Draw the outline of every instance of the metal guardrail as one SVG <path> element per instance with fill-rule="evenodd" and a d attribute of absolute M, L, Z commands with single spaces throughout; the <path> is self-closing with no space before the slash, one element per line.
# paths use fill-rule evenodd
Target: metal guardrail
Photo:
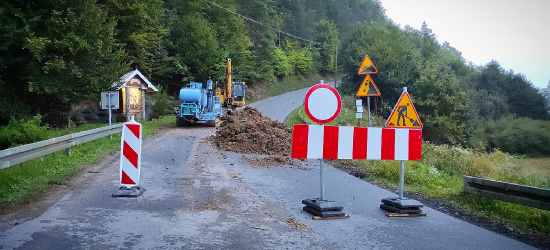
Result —
<path fill-rule="evenodd" d="M 482 196 L 493 198 L 509 202 L 537 208 L 545 210 L 550 210 L 550 189 L 546 189 L 509 183 L 482 178 L 469 176 L 464 176 L 464 182 L 463 186 L 464 192 L 475 194 Z"/>
<path fill-rule="evenodd" d="M 301 109 L 299 109 L 298 114 L 298 118 L 301 120 L 302 124 L 307 124 L 307 123 L 301 116 Z"/>
<path fill-rule="evenodd" d="M 85 131 L 75 133 L 38 142 L 7 149 L 0 151 L 0 169 L 4 169 L 22 163 L 65 149 L 67 150 L 67 155 L 70 156 L 70 148 L 77 145 L 100 138 L 121 132 L 123 124 L 115 124 L 117 125 L 108 126 Z"/>

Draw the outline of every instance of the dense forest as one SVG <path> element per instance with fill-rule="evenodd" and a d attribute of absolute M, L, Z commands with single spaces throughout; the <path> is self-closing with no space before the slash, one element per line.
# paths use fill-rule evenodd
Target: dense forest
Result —
<path fill-rule="evenodd" d="M 382 6 L 375 0 L 137 0 L 133 1 L 117 0 L 6 0 L 0 2 L 0 103 L 0 126 L 31 120 L 38 113 L 41 117 L 58 110 L 68 110 L 83 100 L 96 99 L 126 72 L 138 68 L 172 97 L 186 82 L 223 78 L 226 58 L 232 58 L 235 77 L 256 88 L 274 84 L 288 76 L 319 74 L 332 78 L 337 64 L 339 74 L 343 77 L 339 89 L 341 94 L 354 95 L 362 81 L 357 70 L 364 56 L 368 54 L 380 71 L 372 76 L 382 95 L 373 99 L 374 113 L 387 117 L 404 87 L 408 88 L 424 126 L 424 140 L 438 144 L 459 145 L 486 150 L 500 149 L 518 154 L 550 154 L 549 111 L 550 87 L 538 91 L 523 75 L 504 70 L 496 60 L 484 65 L 471 65 L 447 42 L 439 43 L 426 23 L 420 31 L 409 27 L 399 27 L 386 17 Z"/>

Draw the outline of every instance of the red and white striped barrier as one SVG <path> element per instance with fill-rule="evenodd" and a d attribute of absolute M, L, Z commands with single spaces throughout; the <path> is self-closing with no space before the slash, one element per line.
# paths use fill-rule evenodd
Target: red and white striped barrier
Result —
<path fill-rule="evenodd" d="M 417 161 L 421 160 L 422 142 L 422 130 L 418 129 L 405 129 L 362 127 L 336 126 L 304 125 L 296 124 L 293 129 L 292 146 L 292 158 L 325 159 L 356 159 L 379 160 L 402 160 Z"/>
<path fill-rule="evenodd" d="M 131 120 L 123 125 L 121 143 L 120 175 L 120 184 L 127 186 L 137 186 L 139 182 L 141 159 L 141 153 L 142 135 L 141 124 L 134 121 L 132 115 L 132 120 Z"/>

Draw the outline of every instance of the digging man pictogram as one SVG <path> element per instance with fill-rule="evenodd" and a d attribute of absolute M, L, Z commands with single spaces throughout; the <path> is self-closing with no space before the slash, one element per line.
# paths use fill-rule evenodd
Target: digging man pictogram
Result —
<path fill-rule="evenodd" d="M 409 103 L 408 103 L 405 105 L 399 106 L 397 111 L 398 111 L 397 127 L 398 125 L 399 127 L 399 122 L 402 118 L 403 119 L 402 126 L 406 126 L 405 121 L 407 120 L 404 118 L 408 118 L 407 115 L 407 108 L 409 105 Z"/>

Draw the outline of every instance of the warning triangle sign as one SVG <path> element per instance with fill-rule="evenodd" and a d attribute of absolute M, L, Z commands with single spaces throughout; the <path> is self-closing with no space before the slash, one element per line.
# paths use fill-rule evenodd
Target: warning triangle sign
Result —
<path fill-rule="evenodd" d="M 361 65 L 359 68 L 358 74 L 373 74 L 378 73 L 378 71 L 376 67 L 368 56 L 365 56 Z"/>
<path fill-rule="evenodd" d="M 418 115 L 410 98 L 408 92 L 403 92 L 399 100 L 393 110 L 389 118 L 386 123 L 386 127 L 391 128 L 412 128 L 421 129 L 423 126 L 419 119 Z"/>
<path fill-rule="evenodd" d="M 379 96 L 381 95 L 371 76 L 369 75 L 367 75 L 363 81 L 363 82 L 357 92 L 356 96 L 360 97 L 363 96 Z"/>

